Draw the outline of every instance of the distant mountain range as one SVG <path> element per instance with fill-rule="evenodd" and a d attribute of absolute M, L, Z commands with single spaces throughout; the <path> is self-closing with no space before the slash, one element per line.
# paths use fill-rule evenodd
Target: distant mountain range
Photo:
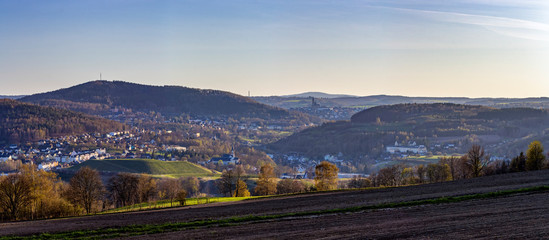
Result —
<path fill-rule="evenodd" d="M 0 95 L 0 99 L 19 99 L 26 96 L 27 95 Z"/>
<path fill-rule="evenodd" d="M 304 93 L 292 95 L 282 96 L 253 97 L 256 101 L 273 106 L 289 109 L 296 108 L 311 107 L 311 101 L 308 96 L 316 97 L 315 102 L 322 107 L 343 107 L 364 109 L 376 106 L 409 103 L 449 103 L 486 106 L 499 108 L 522 107 L 541 108 L 545 108 L 549 109 L 549 98 L 545 97 L 539 98 L 477 98 L 455 97 L 417 97 L 395 96 L 386 95 L 358 96 L 333 95 L 322 93 Z"/>
<path fill-rule="evenodd" d="M 0 99 L 0 144 L 22 143 L 55 137 L 94 132 L 98 132 L 103 133 L 112 131 L 129 129 L 129 127 L 121 123 L 93 116 L 61 109 L 40 106 L 9 99 Z"/>
<path fill-rule="evenodd" d="M 385 152 L 385 146 L 394 145 L 395 141 L 405 145 L 410 141 L 426 145 L 432 153 L 447 151 L 439 146 L 445 143 L 453 144 L 456 148 L 454 152 L 464 153 L 474 142 L 486 146 L 489 152 L 498 156 L 513 156 L 525 150 L 530 142 L 534 140 L 540 140 L 544 145 L 549 146 L 549 137 L 547 127 L 549 123 L 549 115 L 548 110 L 525 108 L 494 108 L 483 106 L 458 104 L 438 103 L 436 104 L 402 104 L 378 106 L 364 110 L 352 116 L 350 121 L 342 121 L 327 123 L 317 127 L 309 128 L 273 143 L 269 144 L 267 148 L 276 153 L 297 153 L 316 158 L 321 158 L 326 154 L 336 155 L 340 153 L 351 159 L 376 159 Z"/>
<path fill-rule="evenodd" d="M 353 95 L 337 94 L 331 94 L 320 92 L 307 92 L 303 93 L 290 95 L 284 95 L 279 97 L 290 98 L 306 98 L 310 97 L 319 98 L 339 98 L 358 97 Z"/>
<path fill-rule="evenodd" d="M 249 98 L 223 91 L 195 89 L 178 86 L 152 86 L 119 81 L 92 81 L 64 89 L 27 96 L 19 100 L 42 105 L 69 109 L 86 113 L 100 115 L 110 114 L 113 109 L 122 109 L 146 113 L 153 112 L 160 113 L 165 116 L 179 116 L 183 114 L 194 117 L 243 118 L 272 119 L 276 120 L 287 119 L 298 119 L 307 121 L 310 116 L 280 108 L 266 105 Z"/>

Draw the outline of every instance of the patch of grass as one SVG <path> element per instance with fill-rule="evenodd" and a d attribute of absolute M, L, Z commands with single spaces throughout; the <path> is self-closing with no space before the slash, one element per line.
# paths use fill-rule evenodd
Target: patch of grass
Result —
<path fill-rule="evenodd" d="M 111 172 L 119 172 L 142 173 L 154 175 L 174 175 L 179 177 L 184 176 L 194 176 L 198 177 L 215 176 L 219 173 L 212 173 L 212 171 L 203 167 L 189 162 L 181 161 L 163 161 L 151 159 L 106 159 L 104 160 L 89 160 L 70 168 L 72 170 L 77 170 L 86 166 L 100 171 Z"/>
<path fill-rule="evenodd" d="M 10 236 L 0 237 L 0 239 L 99 239 L 140 235 L 176 231 L 192 228 L 211 226 L 225 226 L 249 222 L 271 220 L 292 217 L 302 217 L 316 215 L 357 212 L 368 210 L 375 210 L 391 208 L 407 207 L 423 205 L 434 204 L 452 203 L 476 199 L 483 199 L 507 196 L 514 194 L 540 192 L 549 190 L 549 186 L 540 186 L 535 187 L 493 192 L 481 194 L 475 194 L 452 197 L 443 197 L 431 199 L 392 203 L 386 203 L 374 205 L 322 210 L 280 214 L 253 216 L 255 215 L 226 218 L 224 219 L 211 219 L 186 222 L 172 223 L 168 223 L 156 225 L 133 225 L 116 228 L 110 228 L 94 230 L 88 230 L 49 234 L 47 233 L 25 237 Z"/>
<path fill-rule="evenodd" d="M 109 210 L 102 212 L 96 214 L 103 214 L 118 213 L 136 211 L 143 211 L 147 210 L 168 208 L 177 207 L 182 207 L 178 201 L 174 200 L 173 203 L 168 200 L 162 200 L 151 203 L 141 203 Z M 208 204 L 220 202 L 231 202 L 263 198 L 266 196 L 251 196 L 249 197 L 209 197 L 191 198 L 187 198 L 184 206 L 189 206 L 203 204 Z"/>

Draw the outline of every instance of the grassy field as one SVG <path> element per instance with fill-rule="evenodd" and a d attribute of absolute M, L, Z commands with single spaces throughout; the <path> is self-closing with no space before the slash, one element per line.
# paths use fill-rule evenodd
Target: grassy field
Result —
<path fill-rule="evenodd" d="M 213 177 L 220 174 L 217 172 L 213 172 L 210 170 L 192 163 L 181 161 L 168 162 L 151 159 L 107 159 L 105 160 L 89 160 L 70 168 L 72 170 L 77 170 L 83 167 L 89 167 L 104 172 L 119 172 L 142 173 L 157 176 L 182 177 L 188 176 L 203 177 Z"/>
<path fill-rule="evenodd" d="M 402 163 L 413 166 L 420 165 L 425 165 L 438 162 L 440 158 L 445 157 L 450 157 L 452 156 L 459 157 L 462 155 L 458 155 L 457 154 L 453 155 L 444 155 L 422 156 L 409 156 L 404 159 L 395 160 L 383 162 L 379 163 L 374 166 L 377 168 L 381 168 L 398 164 Z"/>
<path fill-rule="evenodd" d="M 99 213 L 98 214 L 118 213 L 125 212 L 144 210 L 166 208 L 175 207 L 179 207 L 182 205 L 177 201 L 170 202 L 170 200 L 162 200 L 157 202 L 149 203 L 142 203 L 124 207 L 113 209 Z M 248 197 L 212 197 L 190 198 L 186 198 L 185 206 L 189 206 L 203 204 L 207 204 L 221 202 L 233 202 L 245 200 L 250 199 L 264 198 L 269 196 L 252 196 Z"/>

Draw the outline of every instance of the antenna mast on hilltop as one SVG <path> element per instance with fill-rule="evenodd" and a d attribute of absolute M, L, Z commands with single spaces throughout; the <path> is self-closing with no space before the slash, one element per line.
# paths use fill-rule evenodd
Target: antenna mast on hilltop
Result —
<path fill-rule="evenodd" d="M 252 96 L 250 95 L 250 91 L 248 91 L 248 97 Z"/>
<path fill-rule="evenodd" d="M 100 79 L 98 80 L 102 80 L 102 73 L 100 73 Z"/>

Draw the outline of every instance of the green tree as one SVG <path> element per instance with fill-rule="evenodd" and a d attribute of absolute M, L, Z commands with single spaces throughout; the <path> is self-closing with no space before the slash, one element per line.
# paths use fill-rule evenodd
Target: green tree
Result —
<path fill-rule="evenodd" d="M 317 189 L 317 190 L 324 191 L 329 190 L 333 190 L 337 188 L 338 172 L 339 170 L 335 164 L 330 163 L 326 161 L 324 161 L 315 167 L 315 185 Z"/>
<path fill-rule="evenodd" d="M 522 151 L 520 154 L 520 155 L 512 159 L 510 168 L 511 172 L 518 172 L 525 171 L 526 169 L 526 157 Z"/>
<path fill-rule="evenodd" d="M 533 141 L 529 146 L 526 156 L 526 170 L 530 171 L 533 170 L 538 170 L 543 168 L 545 164 L 545 160 L 544 151 L 542 144 L 538 141 Z"/>
<path fill-rule="evenodd" d="M 255 189 L 255 194 L 260 195 L 271 195 L 275 194 L 277 190 L 276 187 L 274 168 L 269 164 L 266 164 L 261 167 L 259 177 L 256 188 Z"/>

